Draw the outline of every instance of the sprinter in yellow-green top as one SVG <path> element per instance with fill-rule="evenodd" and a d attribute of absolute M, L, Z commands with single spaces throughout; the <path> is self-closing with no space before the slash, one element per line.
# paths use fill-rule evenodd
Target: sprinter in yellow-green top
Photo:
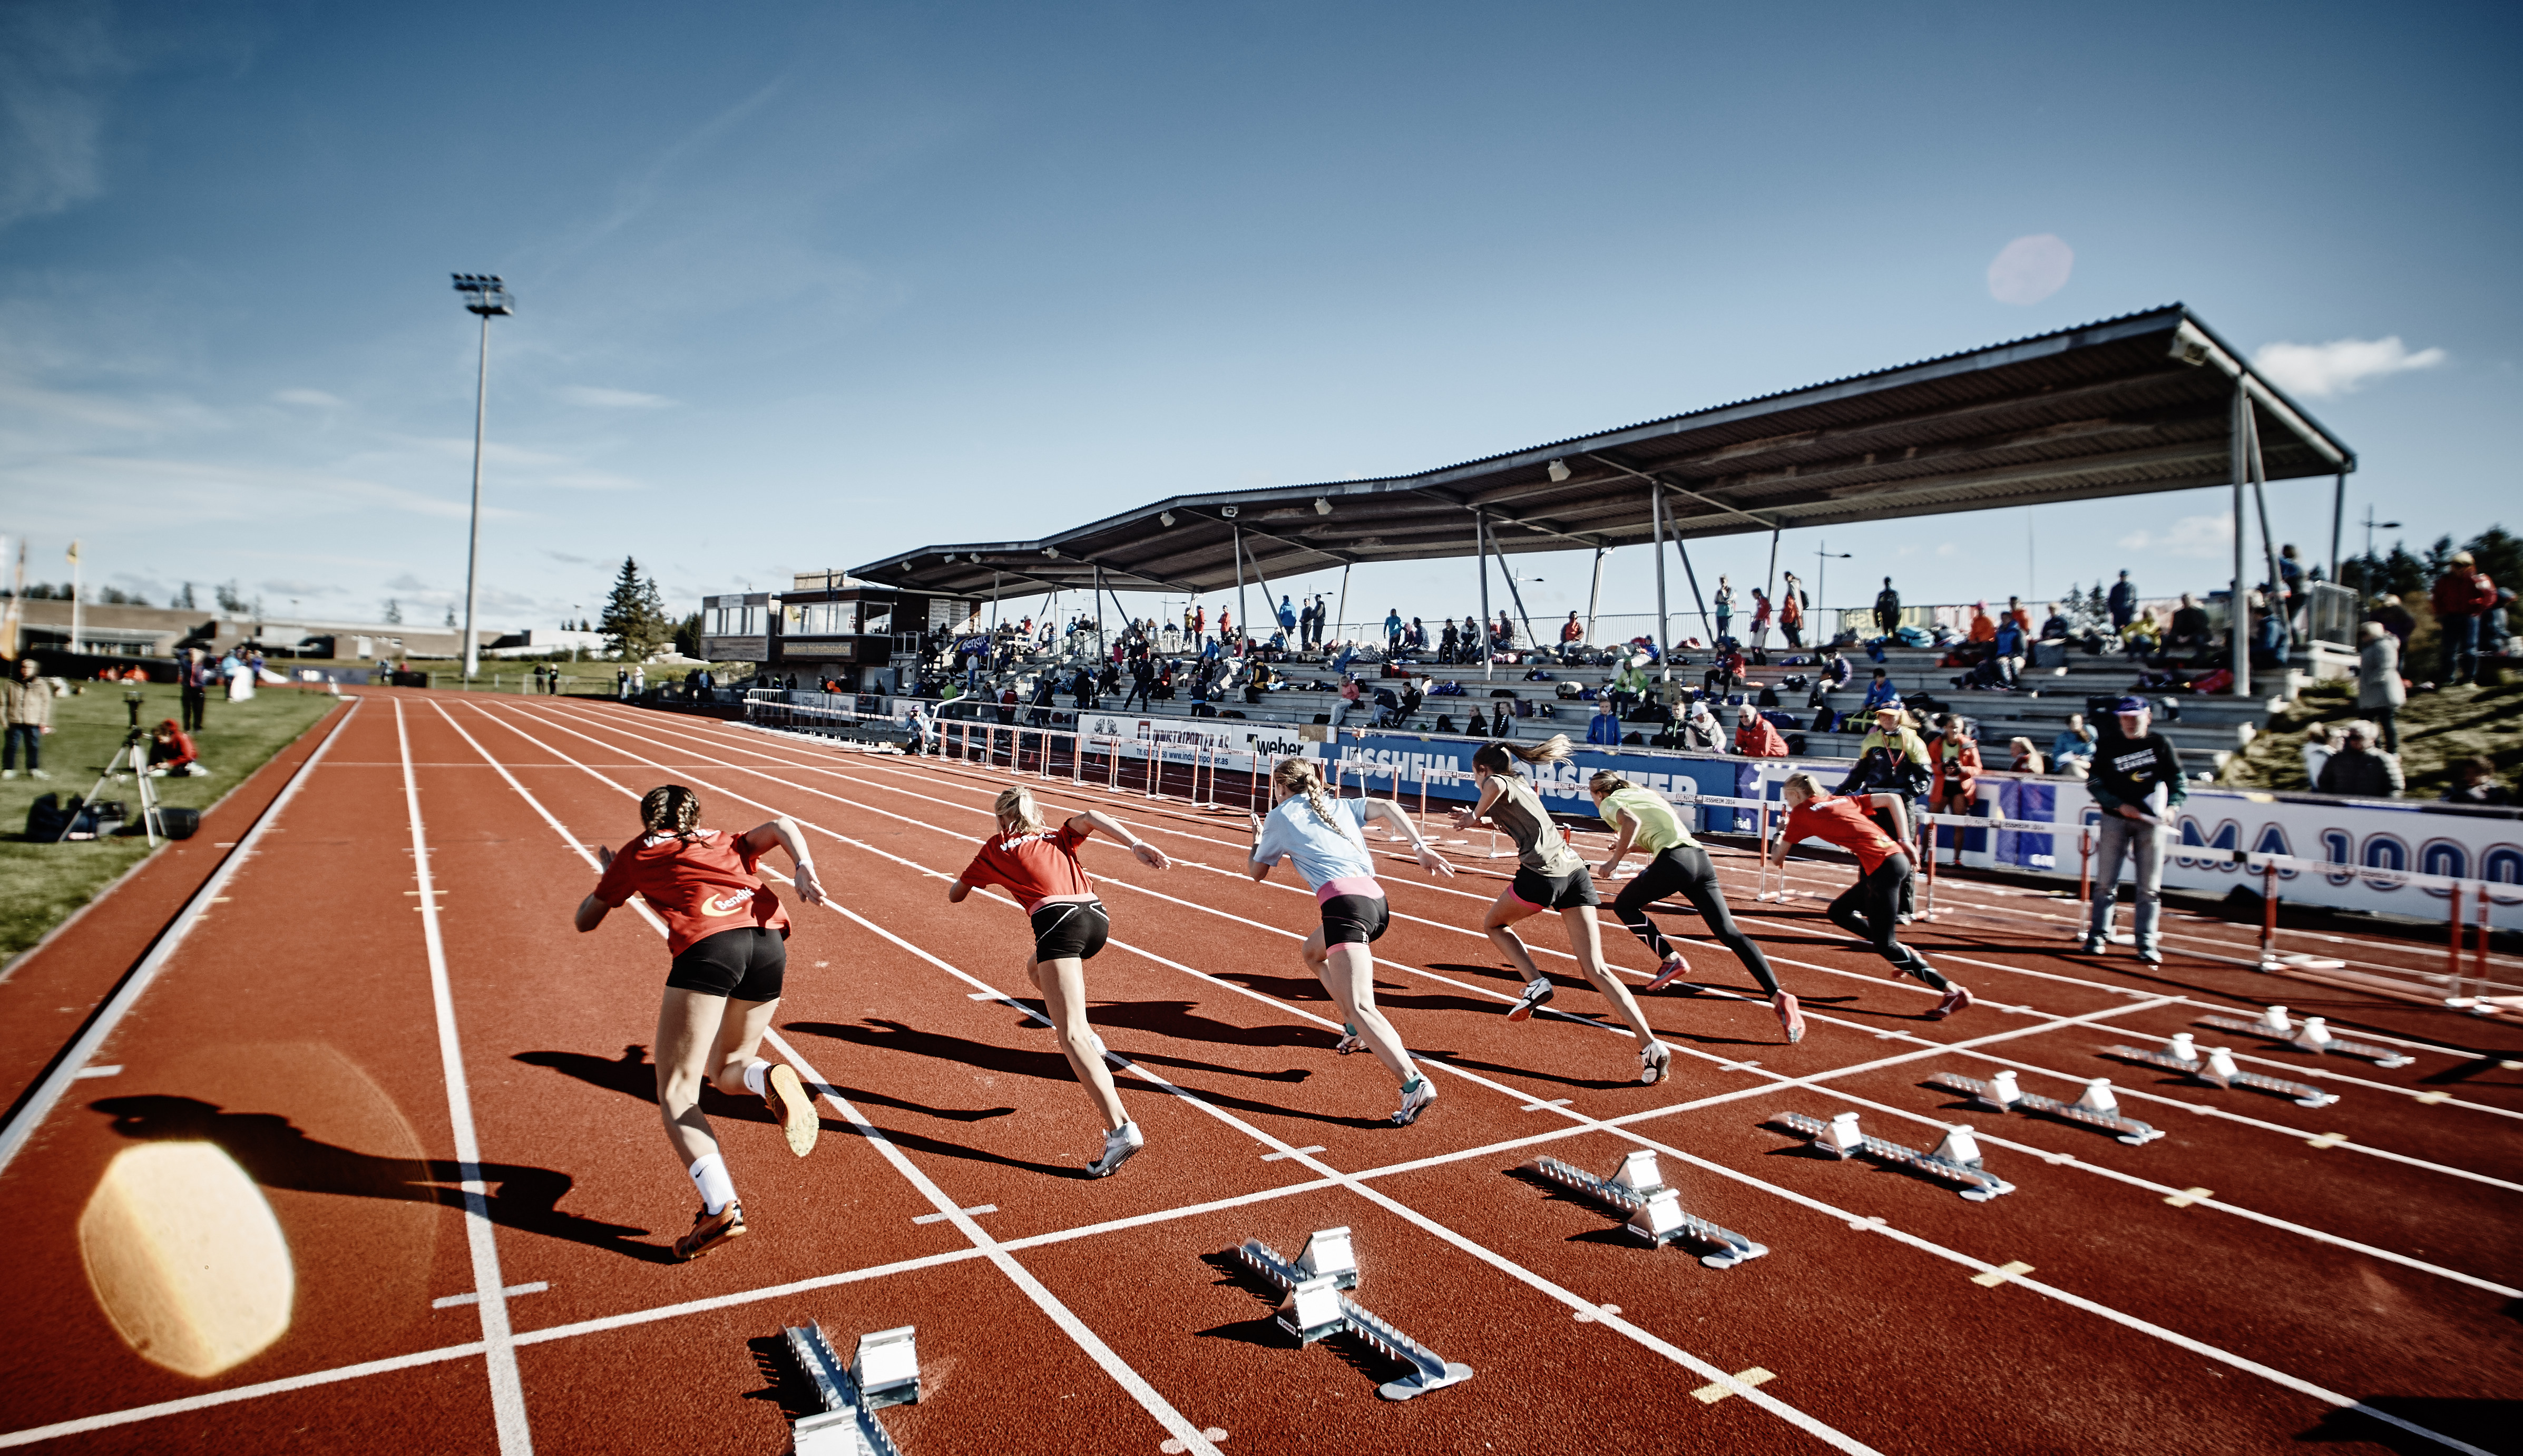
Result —
<path fill-rule="evenodd" d="M 1735 955 L 1768 993 L 1790 1045 L 1801 1040 L 1805 1027 L 1796 999 L 1782 989 L 1761 949 L 1740 932 L 1733 920 L 1711 861 L 1663 795 L 1634 785 L 1614 772 L 1599 771 L 1591 777 L 1589 787 L 1600 818 L 1615 830 L 1615 839 L 1599 872 L 1609 881 L 1626 856 L 1635 850 L 1650 857 L 1639 873 L 1625 884 L 1612 904 L 1615 916 L 1662 961 L 1659 971 L 1644 989 L 1655 992 L 1675 980 L 1687 968 L 1683 954 L 1666 940 L 1646 914 L 1646 906 L 1680 892 L 1701 916 L 1711 936 Z"/>

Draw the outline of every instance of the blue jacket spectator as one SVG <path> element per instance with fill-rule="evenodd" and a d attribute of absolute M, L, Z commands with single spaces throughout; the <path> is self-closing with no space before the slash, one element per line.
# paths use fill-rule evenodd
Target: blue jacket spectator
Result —
<path fill-rule="evenodd" d="M 1861 709 L 1861 713 L 1869 713 L 1885 706 L 1897 707 L 1901 705 L 1898 691 L 1881 669 L 1878 669 L 1874 675 Z"/>
<path fill-rule="evenodd" d="M 1595 714 L 1590 721 L 1586 740 L 1591 744 L 1618 746 L 1622 740 L 1622 731 L 1611 701 L 1607 698 L 1597 701 Z"/>

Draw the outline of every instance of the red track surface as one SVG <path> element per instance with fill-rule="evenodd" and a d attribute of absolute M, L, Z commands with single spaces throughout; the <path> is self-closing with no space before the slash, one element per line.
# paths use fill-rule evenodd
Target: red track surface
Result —
<path fill-rule="evenodd" d="M 1098 1131 L 1051 1040 L 1023 1010 L 1023 920 L 1003 898 L 943 904 L 1009 770 L 917 764 L 609 704 L 370 691 L 256 854 L 94 1060 L 119 1073 L 77 1083 L 0 1177 L 22 1315 L 0 1338 L 0 1444 L 76 1450 L 780 1451 L 799 1397 L 771 1338 L 811 1317 L 836 1337 L 917 1324 L 927 1398 L 884 1415 L 906 1452 L 1812 1450 L 2238 1452 L 2296 1448 L 2519 1450 L 2517 1193 L 2523 1190 L 2523 1036 L 2495 1024 L 2250 973 L 2242 931 L 2184 918 L 2163 968 L 2071 957 L 2059 901 L 1947 879 L 1916 942 L 1984 1004 L 1943 1024 L 1922 1019 L 1932 999 L 1820 920 L 1818 900 L 1755 906 L 1745 860 L 1725 858 L 1737 907 L 1814 1023 L 1792 1049 L 1729 956 L 1693 939 L 1692 972 L 1727 995 L 1646 997 L 1676 1076 L 1640 1087 L 1634 1047 L 1539 920 L 1527 936 L 1563 990 L 1544 1016 L 1505 1021 L 1515 978 L 1472 926 L 1499 881 L 1481 860 L 1450 886 L 1394 866 L 1379 996 L 1444 1094 L 1422 1123 L 1391 1127 L 1392 1081 L 1368 1057 L 1334 1058 L 1328 1002 L 1293 955 L 1311 897 L 1241 877 L 1241 818 L 1056 782 L 1047 803 L 1116 807 L 1178 861 L 1166 873 L 1094 848 L 1116 941 L 1088 969 L 1094 1013 L 1151 1147 L 1112 1181 L 1082 1179 Z M 667 778 L 692 783 L 725 827 L 785 812 L 807 825 L 835 910 L 800 906 L 775 1049 L 831 1089 L 822 1148 L 794 1161 L 757 1109 L 712 1102 L 753 1234 L 690 1266 L 660 1260 L 693 1200 L 655 1125 L 648 1062 L 663 947 L 635 915 L 582 938 L 566 922 L 593 874 L 585 849 L 637 831 L 632 795 Z M 263 1188 L 298 1266 L 293 1324 L 276 1344 L 209 1382 L 168 1373 L 131 1353 L 91 1293 L 74 1224 L 110 1158 L 150 1137 L 218 1142 Z M 1289 1254 L 1332 1224 L 1355 1230 L 1362 1303 L 1478 1376 L 1404 1404 L 1376 1398 L 1395 1366 L 1342 1338 L 1299 1351 L 1222 1253 L 1255 1235 Z M 2397 1071 L 2200 1029 L 2258 1069 L 2341 1093 L 2317 1111 L 2100 1058 L 2268 999 L 2416 1055 Z M 1609 1215 L 1512 1173 L 1539 1152 L 1598 1172 L 1650 1146 L 1690 1210 L 1767 1245 L 1770 1255 L 1722 1271 L 1625 1240 Z M 1942 1121 L 1968 1120 L 2014 1194 L 1980 1205 L 1911 1175 L 1815 1156 L 1765 1118 L 1852 1108 L 1875 1135 L 1932 1149 Z M 1925 1078 L 2003 1067 L 2047 1096 L 2101 1074 L 2167 1137 L 2137 1149 L 2061 1122 L 1974 1110 Z M 2428 964 L 2426 947 L 2360 939 L 2347 953 L 2384 964 Z M 483 1195 L 468 1214 L 458 1117 L 478 1145 Z M 1845 870 L 1800 863 L 1794 888 L 1835 892 Z M 1642 981 L 1645 953 L 1614 929 L 1611 956 Z M 120 934 L 119 894 L 75 932 Z"/>

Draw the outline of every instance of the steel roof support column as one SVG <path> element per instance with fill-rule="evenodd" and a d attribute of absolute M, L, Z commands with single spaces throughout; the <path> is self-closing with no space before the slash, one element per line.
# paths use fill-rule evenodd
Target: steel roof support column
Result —
<path fill-rule="evenodd" d="M 1765 598 L 1771 603 L 1770 609 L 1774 622 L 1778 614 L 1776 599 L 1777 589 L 1777 564 L 1782 527 L 1774 524 L 1770 553 L 1768 579 L 1764 593 Z"/>
<path fill-rule="evenodd" d="M 1109 659 L 1103 611 L 1104 590 L 1101 565 L 1097 563 L 1093 567 L 1093 600 L 1099 660 Z"/>
<path fill-rule="evenodd" d="M 2336 586 L 2340 581 L 2340 547 L 2344 517 L 2344 504 L 2346 473 L 2343 469 L 2335 476 L 2333 526 L 2329 558 L 2329 580 Z"/>
<path fill-rule="evenodd" d="M 1655 564 L 1656 624 L 1652 638 L 1658 645 L 1660 676 L 1664 681 L 1670 681 L 1670 646 L 1668 631 L 1666 574 L 1662 555 L 1663 536 L 1662 486 L 1651 486 L 1651 505 L 1652 546 Z"/>
<path fill-rule="evenodd" d="M 1238 635 L 1234 650 L 1240 658 L 1243 654 L 1243 643 L 1250 637 L 1249 616 L 1245 582 L 1244 559 L 1241 550 L 1241 525 L 1231 526 L 1233 551 L 1238 592 L 1237 623 L 1236 631 Z"/>
<path fill-rule="evenodd" d="M 2256 413 L 2247 398 L 2244 409 L 2247 469 L 2250 473 L 2256 509 L 2261 529 L 2269 586 L 2272 592 L 2278 592 L 2284 584 L 2278 565 L 2277 549 L 2269 526 L 2265 502 L 2265 464 L 2257 428 Z M 2290 598 L 2283 608 L 2272 601 L 2267 610 L 2279 613 L 2289 624 L 2288 641 L 2291 648 L 2293 604 Z"/>
<path fill-rule="evenodd" d="M 999 625 L 1001 585 L 1002 573 L 994 568 L 993 579 L 991 631 L 994 636 Z"/>
<path fill-rule="evenodd" d="M 1350 575 L 1350 563 L 1344 563 L 1338 605 L 1331 628 L 1336 630 L 1346 627 L 1346 598 Z"/>
<path fill-rule="evenodd" d="M 2246 468 L 2243 421 L 2248 397 L 2238 380 L 2229 416 L 2229 450 L 2233 488 L 2232 512 L 2232 572 L 2229 600 L 2229 618 L 2231 695 L 2238 697 L 2250 696 L 2249 611 L 2244 566 L 2247 538 L 2245 515 Z"/>
<path fill-rule="evenodd" d="M 1527 640 L 1527 651 L 1536 648 L 1537 643 L 1529 616 L 1521 600 L 1520 593 L 1510 564 L 1506 562 L 1502 550 L 1492 536 L 1490 548 L 1497 557 L 1499 566 L 1509 591 L 1519 619 L 1523 622 Z"/>
<path fill-rule="evenodd" d="M 1488 534 L 1486 530 L 1486 512 L 1475 509 L 1476 541 L 1476 562 L 1479 575 L 1479 595 L 1481 615 L 1481 629 L 1480 635 L 1485 679 L 1494 676 L 1494 645 L 1492 636 L 1489 589 Z"/>
<path fill-rule="evenodd" d="M 1597 544 L 1595 555 L 1586 627 L 1585 646 L 1593 646 L 1595 634 L 1595 623 L 1598 610 L 1604 559 L 1608 548 Z"/>

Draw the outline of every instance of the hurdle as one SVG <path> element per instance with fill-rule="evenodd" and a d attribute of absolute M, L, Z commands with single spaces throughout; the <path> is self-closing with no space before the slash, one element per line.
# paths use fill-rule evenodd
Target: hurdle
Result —
<path fill-rule="evenodd" d="M 2310 1016 L 2295 1022 L 2284 1006 L 2269 1006 L 2258 1021 L 2216 1016 L 2198 1017 L 2198 1024 L 2223 1030 L 2261 1036 L 2312 1055 L 2329 1054 L 2364 1058 L 2383 1068 L 2395 1068 L 2411 1064 L 2414 1058 L 2387 1048 L 2331 1036 L 2324 1017 Z"/>
<path fill-rule="evenodd" d="M 842 1366 L 819 1322 L 783 1330 L 789 1350 L 814 1387 L 823 1409 L 791 1423 L 794 1456 L 901 1456 L 900 1449 L 876 1417 L 876 1411 L 889 1405 L 918 1403 L 922 1395 L 914 1326 L 861 1335 L 849 1366 Z"/>
<path fill-rule="evenodd" d="M 2016 1190 L 2014 1185 L 1985 1171 L 1971 1128 L 1964 1124 L 1950 1124 L 1935 1152 L 1924 1152 L 1860 1132 L 1857 1111 L 1838 1112 L 1830 1122 L 1805 1114 L 1782 1111 L 1767 1121 L 1808 1140 L 1811 1145 L 1843 1160 L 1862 1154 L 1888 1165 L 1904 1168 L 1958 1186 L 1957 1191 L 1964 1199 L 1981 1203 Z"/>
<path fill-rule="evenodd" d="M 1741 1235 L 1686 1212 L 1681 1206 L 1677 1191 L 1664 1185 L 1653 1151 L 1638 1150 L 1629 1152 L 1609 1176 L 1598 1178 L 1554 1157 L 1539 1156 L 1522 1166 L 1524 1171 L 1568 1189 L 1625 1218 L 1624 1231 L 1654 1248 L 1688 1241 L 1706 1249 L 1699 1259 L 1707 1268 L 1724 1269 L 1766 1254 L 1770 1249 Z"/>
<path fill-rule="evenodd" d="M 1352 1333 L 1373 1347 L 1412 1367 L 1410 1375 L 1378 1386 L 1381 1397 L 1398 1401 L 1470 1380 L 1474 1373 L 1469 1366 L 1450 1362 L 1339 1292 L 1356 1287 L 1360 1276 L 1347 1226 L 1312 1233 L 1297 1260 L 1290 1262 L 1257 1238 L 1244 1241 L 1234 1253 L 1284 1296 L 1276 1314 L 1277 1323 L 1297 1338 L 1301 1348 L 1335 1334 Z"/>
<path fill-rule="evenodd" d="M 2113 1133 L 2120 1143 L 2136 1147 L 2166 1136 L 2163 1131 L 2121 1113 L 2108 1078 L 2089 1079 L 2085 1091 L 2073 1104 L 2022 1092 L 2012 1069 L 2001 1069 L 1987 1082 L 1945 1071 L 1930 1076 L 1924 1085 L 1962 1093 L 1998 1111 L 2020 1111 L 2044 1115 Z"/>
<path fill-rule="evenodd" d="M 2241 1071 L 2227 1048 L 2197 1049 L 2191 1032 L 2179 1032 L 2156 1052 L 2116 1045 L 2105 1050 L 2103 1056 L 2164 1068 L 2190 1076 L 2200 1083 L 2222 1090 L 2241 1088 L 2285 1097 L 2306 1107 L 2318 1107 L 2337 1103 L 2340 1097 L 2301 1083 Z"/>

